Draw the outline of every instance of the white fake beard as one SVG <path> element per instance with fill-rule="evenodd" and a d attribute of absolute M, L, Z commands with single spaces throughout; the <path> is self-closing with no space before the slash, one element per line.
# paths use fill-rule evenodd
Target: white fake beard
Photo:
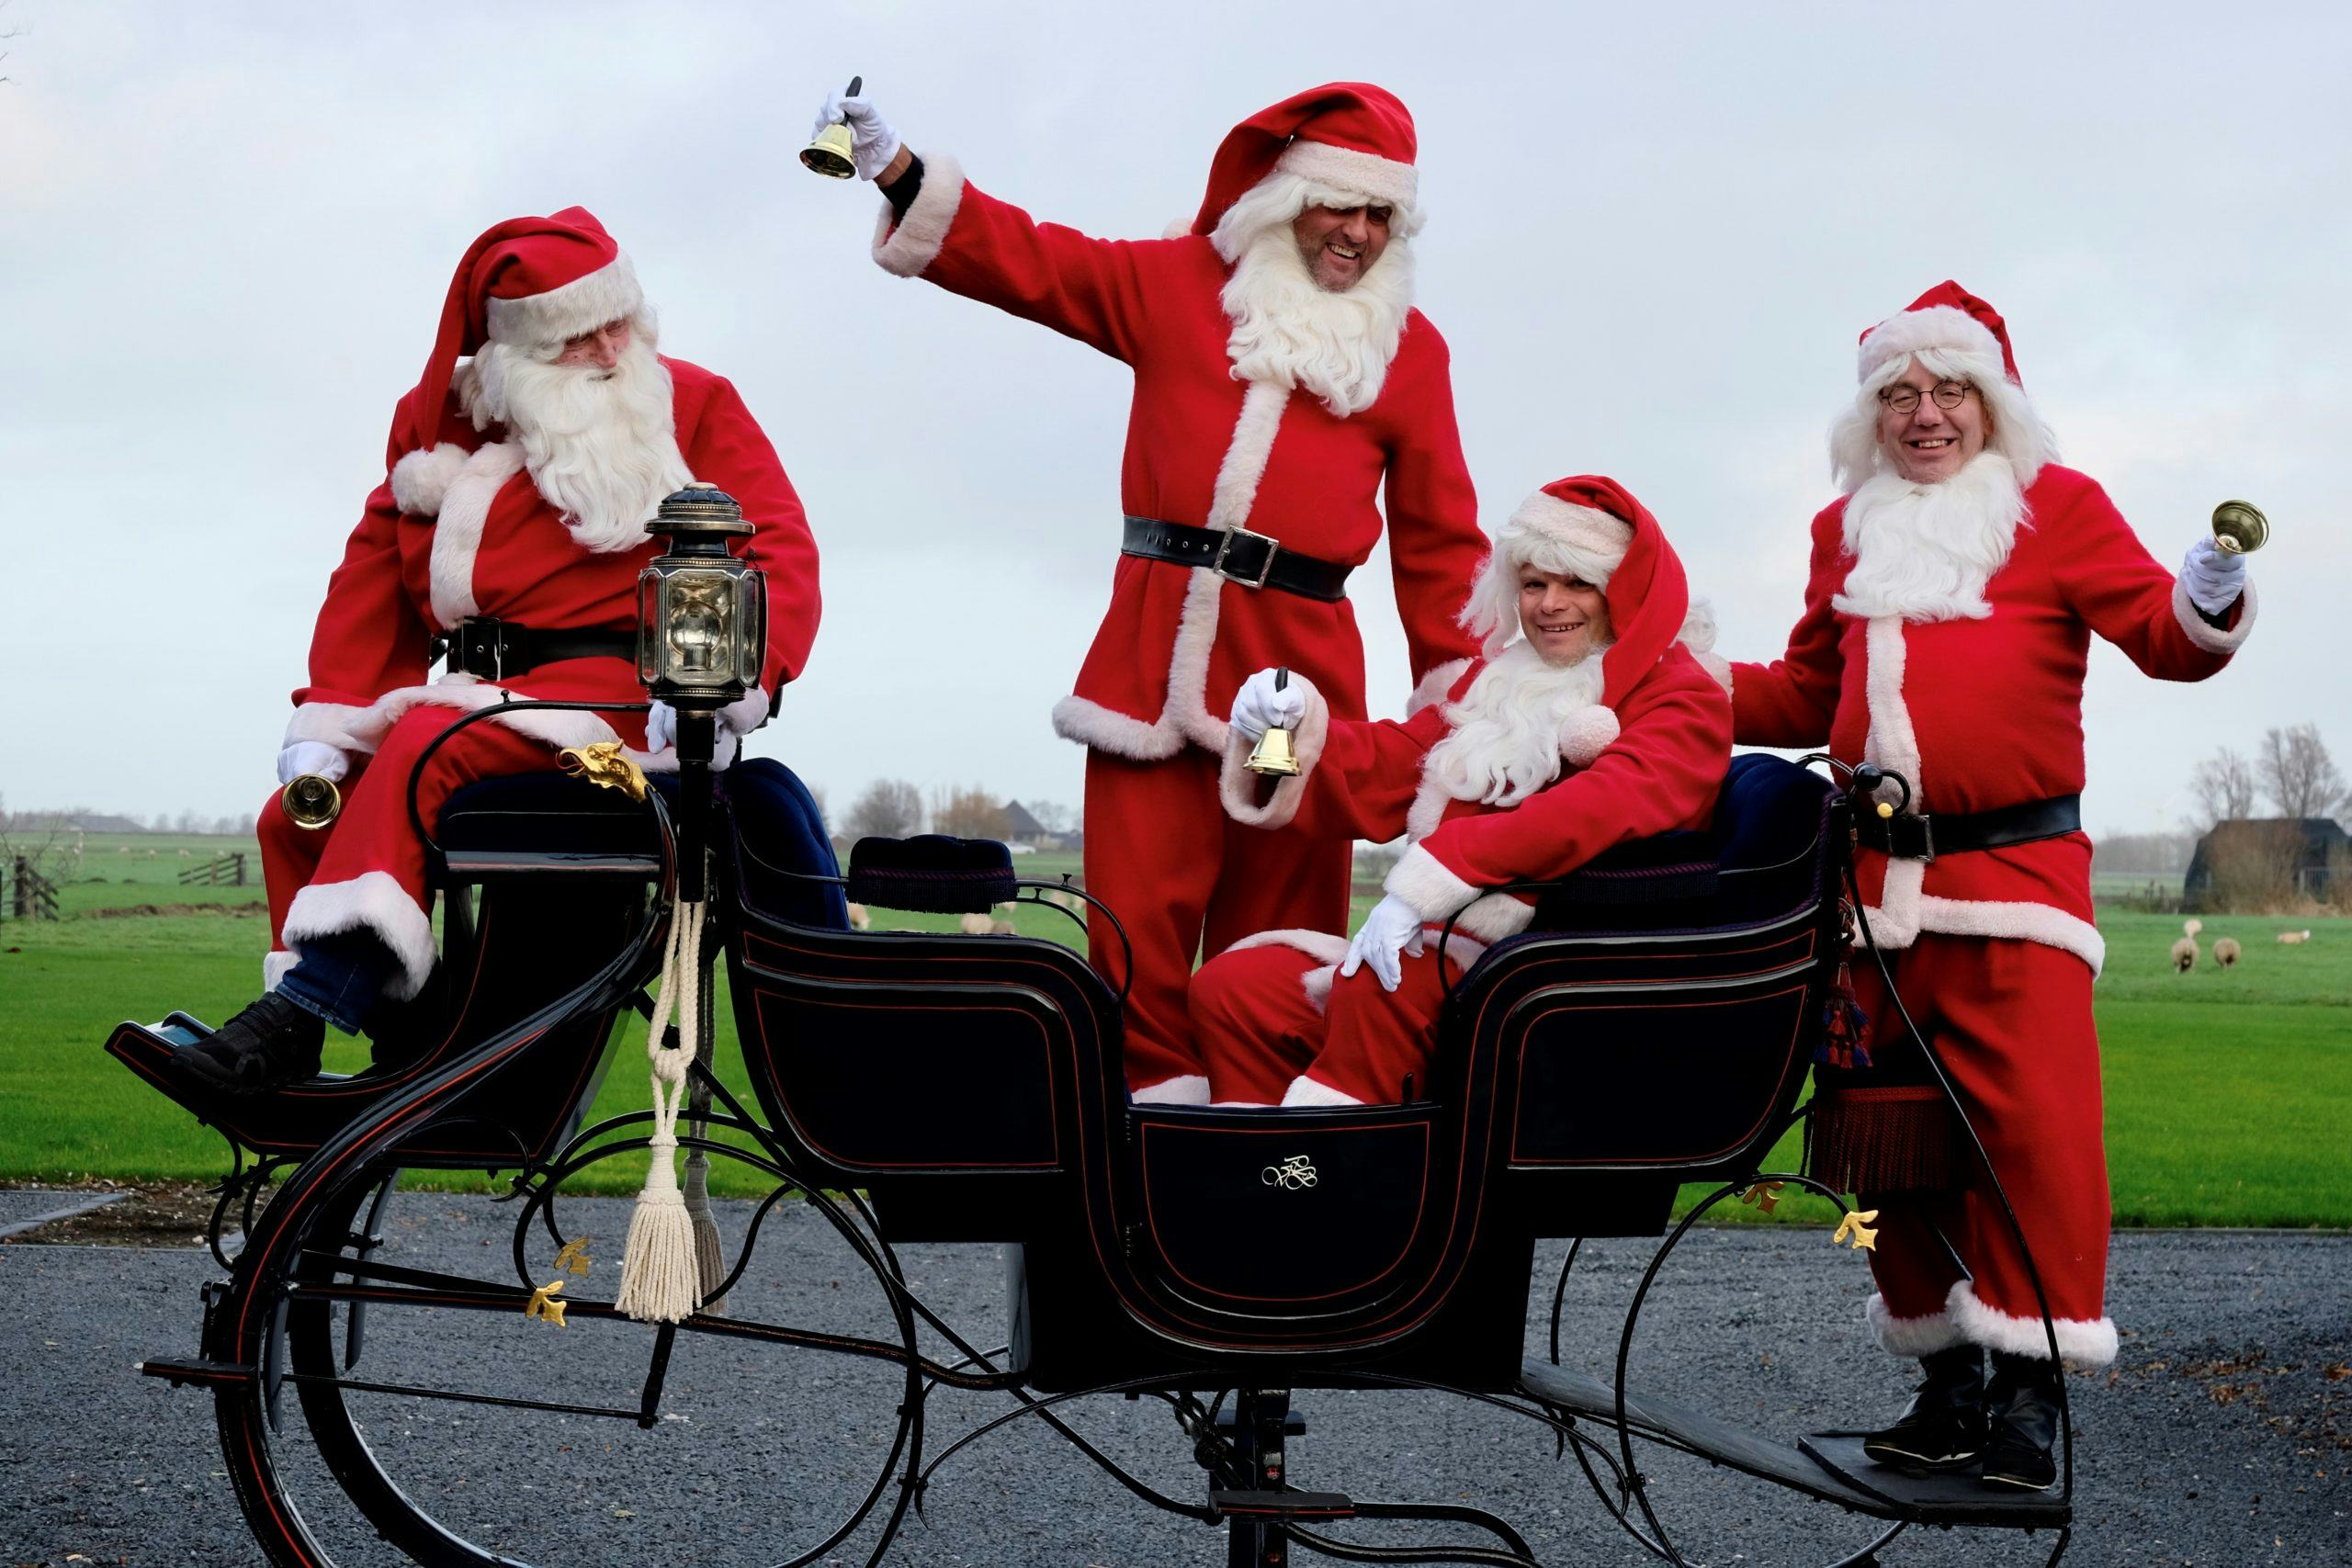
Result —
<path fill-rule="evenodd" d="M 1844 548 L 1855 560 L 1832 607 L 1860 619 L 1895 615 L 1916 623 L 1990 616 L 1984 589 L 2008 558 L 2018 528 L 2028 521 L 2024 498 L 2009 459 L 1988 448 L 1943 482 L 1915 484 L 1885 467 L 1863 482 L 1848 500 L 1843 516 Z"/>
<path fill-rule="evenodd" d="M 522 446 L 526 467 L 542 496 L 559 510 L 573 540 L 593 553 L 631 550 L 649 537 L 644 528 L 663 499 L 693 478 L 676 445 L 672 378 L 642 328 L 608 375 L 589 367 L 554 365 L 516 345 L 491 343 L 460 370 L 456 379 L 461 405 L 479 427 L 500 423 Z"/>
<path fill-rule="evenodd" d="M 1559 776 L 1563 763 L 1560 744 L 1563 728 L 1571 718 L 1600 701 L 1604 686 L 1603 647 L 1596 647 L 1574 666 L 1555 667 L 1545 663 L 1524 639 L 1511 645 L 1487 665 L 1462 697 L 1443 710 L 1451 730 L 1425 757 L 1422 775 L 1453 799 L 1510 807 L 1547 786 Z"/>
<path fill-rule="evenodd" d="M 1223 309 L 1233 325 L 1227 347 L 1236 378 L 1303 389 L 1318 398 L 1335 416 L 1344 418 L 1372 406 L 1380 394 L 1412 303 L 1413 261 L 1408 240 L 1392 237 L 1374 265 L 1352 288 L 1336 293 L 1318 287 L 1312 277 L 1289 221 L 1270 222 L 1248 243 L 1220 295 Z"/>

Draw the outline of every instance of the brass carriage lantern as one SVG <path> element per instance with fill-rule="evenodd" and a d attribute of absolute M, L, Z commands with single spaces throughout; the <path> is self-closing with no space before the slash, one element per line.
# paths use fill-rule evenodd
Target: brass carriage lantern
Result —
<path fill-rule="evenodd" d="M 741 698 L 759 681 L 767 641 L 764 573 L 732 556 L 729 542 L 754 533 L 733 498 L 715 487 L 696 482 L 664 498 L 648 531 L 664 537 L 668 548 L 642 570 L 638 584 L 638 675 L 650 695 L 684 713 L 710 713 Z"/>

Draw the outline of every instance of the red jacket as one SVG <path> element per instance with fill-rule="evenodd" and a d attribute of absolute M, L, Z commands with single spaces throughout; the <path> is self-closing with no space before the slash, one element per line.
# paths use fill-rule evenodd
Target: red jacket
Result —
<path fill-rule="evenodd" d="M 1416 678 L 1436 690 L 1453 671 L 1428 677 L 1474 650 L 1453 619 L 1485 546 L 1455 424 L 1445 344 L 1422 315 L 1412 312 L 1377 402 L 1349 419 L 1335 417 L 1312 395 L 1233 380 L 1226 346 L 1231 327 L 1218 299 L 1229 271 L 1207 238 L 1113 243 L 1043 222 L 967 184 L 953 159 L 932 157 L 907 218 L 893 226 L 887 209 L 874 248 L 880 264 L 1050 327 L 1130 365 L 1136 375 L 1119 498 L 1125 513 L 1193 525 L 1240 524 L 1307 555 L 1351 565 L 1364 561 L 1382 535 L 1384 490 L 1395 588 Z M 1118 556 L 1109 606 L 1070 696 L 1056 706 L 1056 728 L 1067 738 L 1128 757 L 1164 759 L 1190 741 L 1221 752 L 1231 698 L 1241 680 L 1259 668 L 1285 663 L 1306 673 L 1346 717 L 1363 714 L 1362 645 L 1351 606 L 1228 583 L 1205 570 Z M 1117 520 L 1104 516 L 1101 534 L 1114 540 Z"/>
<path fill-rule="evenodd" d="M 1843 546 L 1843 498 L 1815 516 L 1805 607 L 1781 660 L 1734 665 L 1735 741 L 1745 745 L 1825 749 L 1848 762 L 1876 759 L 1910 780 L 1916 811 L 1970 813 L 2081 791 L 2086 776 L 2080 706 L 2089 637 L 2096 631 L 2156 679 L 2199 681 L 2221 670 L 2250 629 L 2256 606 L 2250 586 L 2223 630 L 2204 623 L 2172 576 L 2151 557 L 2097 483 L 2081 473 L 2051 464 L 2024 492 L 2028 512 L 2007 561 L 1985 586 L 1990 617 L 1912 623 L 1894 615 L 1861 620 L 1832 608 L 1852 561 Z M 1895 863 L 1865 848 L 1858 872 L 1875 935 L 1888 946 L 1907 946 L 1922 931 L 2039 941 L 2075 953 L 2098 972 L 2104 942 L 2091 923 L 2089 838 L 2078 832 L 2023 845 Z"/>
<path fill-rule="evenodd" d="M 1450 731 L 1445 703 L 1433 703 L 1403 722 L 1336 720 L 1314 691 L 1295 743 L 1306 771 L 1297 790 L 1279 789 L 1272 808 L 1250 809 L 1250 777 L 1238 765 L 1250 749 L 1237 736 L 1229 747 L 1224 786 L 1229 811 L 1242 820 L 1332 837 L 1385 841 L 1408 832 L 1411 845 L 1385 879 L 1385 891 L 1406 900 L 1434 924 L 1462 910 L 1457 930 L 1489 942 L 1526 929 L 1534 909 L 1531 897 L 1480 892 L 1512 882 L 1562 878 L 1616 844 L 1672 830 L 1706 828 L 1730 754 L 1731 711 L 1724 689 L 1679 641 L 1641 675 L 1616 705 L 1614 725 L 1574 723 L 1562 738 L 1563 773 L 1553 784 L 1510 807 L 1450 798 L 1423 777 L 1423 760 Z M 1483 660 L 1464 673 L 1446 694 L 1448 702 L 1464 696 L 1485 666 Z"/>
<path fill-rule="evenodd" d="M 308 683 L 297 690 L 287 740 L 321 739 L 357 752 L 371 752 L 392 720 L 418 701 L 469 707 L 495 700 L 495 688 L 454 681 L 425 687 L 430 637 L 469 613 L 512 619 L 536 628 L 633 630 L 637 574 L 662 548 L 656 539 L 627 551 L 595 554 L 576 545 L 523 468 L 519 446 L 474 430 L 450 398 L 435 430 L 424 431 L 411 393 L 396 409 L 384 479 L 373 491 L 329 585 L 313 636 Z M 767 573 L 769 642 L 761 682 L 769 697 L 802 669 L 820 615 L 816 549 L 800 504 L 772 447 L 729 381 L 689 363 L 663 358 L 673 378 L 677 445 L 693 475 L 730 493 L 757 529 L 738 553 Z M 631 660 L 605 658 L 555 662 L 499 686 L 516 694 L 630 701 L 643 696 Z M 615 738 L 614 727 L 599 715 L 540 715 L 525 727 L 560 746 Z M 625 716 L 628 738 L 641 739 L 641 721 Z"/>

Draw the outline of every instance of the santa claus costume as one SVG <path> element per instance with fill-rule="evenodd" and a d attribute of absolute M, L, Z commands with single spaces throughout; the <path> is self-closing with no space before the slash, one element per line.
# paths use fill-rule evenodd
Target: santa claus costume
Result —
<path fill-rule="evenodd" d="M 2057 463 L 2049 432 L 2025 397 L 2004 321 L 1984 302 L 1948 281 L 1861 337 L 1857 401 L 1832 432 L 1843 495 L 1815 516 L 1804 609 L 1779 661 L 1733 666 L 1736 741 L 1826 750 L 1844 761 L 1875 761 L 1907 778 L 1912 793 L 1901 818 L 1865 818 L 1857 872 L 1871 934 L 1892 954 L 1894 985 L 1948 1069 L 2022 1223 L 2066 1362 L 2096 1368 L 2113 1360 L 2118 1339 L 2102 1298 L 2109 1219 L 2091 987 L 2105 952 L 2092 915 L 2089 842 L 2077 825 L 2086 769 L 2080 715 L 2088 638 L 2102 636 L 2157 679 L 2199 681 L 2221 670 L 2249 632 L 2256 605 L 2242 571 L 2200 539 L 2178 581 L 2151 558 L 2097 482 Z M 2048 1341 L 2023 1257 L 1979 1170 L 1964 1190 L 1938 1198 L 1863 1195 L 1881 1209 L 1869 1318 L 1887 1350 L 1929 1360 L 1917 1416 L 1937 1402 L 1967 1406 L 1981 1348 L 1996 1352 L 1994 1390 L 1977 1405 L 1995 1424 L 1984 1460 L 1988 1477 L 2037 1486 L 2043 1478 L 2052 1412 L 2019 1408 L 2004 1439 L 2002 1401 L 2049 1393 Z M 1922 426 L 1951 432 L 1918 392 L 1929 377 L 1964 389 L 1986 422 L 1981 450 L 1937 482 L 1906 480 L 1881 436 L 1882 394 L 1908 376 Z M 1902 1028 L 1873 975 L 1856 965 L 1873 1036 L 1899 1039 Z M 1901 1458 L 1965 1464 L 1972 1435 L 1961 1417 L 1937 1453 L 1891 1447 Z"/>
<path fill-rule="evenodd" d="M 1340 842 L 1408 836 L 1408 847 L 1384 884 L 1406 943 L 1394 987 L 1342 958 L 1350 944 L 1318 931 L 1272 931 L 1250 936 L 1215 958 L 1194 977 L 1189 997 L 1214 1103 L 1327 1105 L 1398 1102 L 1425 1074 L 1446 985 L 1490 942 L 1527 928 L 1534 909 L 1531 895 L 1481 890 L 1563 876 L 1624 840 L 1707 825 L 1729 756 L 1730 710 L 1723 683 L 1702 664 L 1712 639 L 1703 615 L 1692 618 L 1682 568 L 1652 515 L 1612 480 L 1578 476 L 1532 494 L 1505 524 L 1461 616 L 1485 650 L 1441 701 L 1402 722 L 1344 718 L 1310 685 L 1294 744 L 1303 772 L 1265 787 L 1244 765 L 1250 748 L 1238 707 L 1221 776 L 1226 807 L 1237 822 Z M 1530 570 L 1579 579 L 1604 591 L 1611 643 L 1563 668 L 1547 662 L 1520 631 L 1520 583 Z M 1441 958 L 1436 934 L 1450 917 L 1455 932 Z"/>
<path fill-rule="evenodd" d="M 1053 328 L 1133 367 L 1136 382 L 1121 479 L 1124 536 L 1106 613 L 1070 694 L 1053 712 L 1057 732 L 1088 747 L 1084 860 L 1088 890 L 1116 911 L 1134 947 L 1125 1039 L 1128 1080 L 1138 1100 L 1197 1103 L 1206 1097 L 1183 998 L 1196 954 L 1271 925 L 1343 930 L 1350 874 L 1345 843 L 1300 836 L 1248 845 L 1219 811 L 1216 773 L 1227 744 L 1226 707 L 1243 676 L 1282 663 L 1309 677 L 1340 718 L 1364 716 L 1361 641 L 1343 581 L 1382 537 L 1384 494 L 1395 591 L 1422 699 L 1444 690 L 1472 650 L 1453 616 L 1484 543 L 1456 429 L 1444 340 L 1412 305 L 1412 233 L 1420 227 L 1414 126 L 1403 104 L 1379 87 L 1341 83 L 1298 95 L 1241 122 L 1220 145 L 1198 215 L 1176 238 L 1114 243 L 1040 221 L 971 185 L 954 160 L 937 154 L 892 178 L 873 253 L 879 264 Z M 1351 288 L 1317 288 L 1292 226 L 1306 208 L 1386 208 L 1391 238 Z M 879 173 L 899 143 L 863 100 L 837 100 L 827 112 L 853 124 L 862 172 Z M 1116 937 L 1102 921 L 1092 934 L 1095 964 L 1115 979 L 1122 961 Z"/>
<path fill-rule="evenodd" d="M 642 701 L 632 656 L 637 575 L 659 549 L 645 529 L 665 494 L 696 479 L 731 494 L 755 529 L 739 553 L 766 573 L 770 634 L 760 687 L 722 721 L 727 758 L 806 660 L 819 615 L 816 551 L 799 502 L 769 443 L 729 381 L 654 352 L 653 322 L 630 263 L 593 215 L 576 209 L 499 223 L 476 240 L 455 273 L 424 379 L 396 405 L 385 468 L 330 581 L 287 736 L 288 757 L 317 758 L 345 775 L 343 812 L 325 832 L 298 829 L 272 798 L 258 817 L 274 941 L 264 977 L 273 992 L 313 947 L 365 956 L 366 989 L 401 999 L 417 992 L 435 964 L 424 850 L 409 825 L 408 778 L 427 744 L 461 714 L 510 698 Z M 420 784 L 418 807 L 428 824 L 455 788 L 481 777 L 554 767 L 556 748 L 618 739 L 648 769 L 675 769 L 675 749 L 636 714 L 519 712 L 469 726 L 435 753 Z M 376 998 L 293 990 L 294 998 L 348 1028 Z M 556 364 L 567 343 L 601 333 L 600 341 L 627 345 L 589 365 Z M 448 673 L 427 682 L 436 637 L 453 640 Z M 226 1087 L 261 1088 L 224 1047 Z"/>

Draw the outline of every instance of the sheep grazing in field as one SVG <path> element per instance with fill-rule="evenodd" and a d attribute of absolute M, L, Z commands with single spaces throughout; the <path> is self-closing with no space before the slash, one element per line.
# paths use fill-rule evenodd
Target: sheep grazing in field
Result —
<path fill-rule="evenodd" d="M 2241 946 L 2237 939 L 2227 937 L 2218 938 L 2213 946 L 2213 956 L 2218 966 L 2225 970 L 2233 968 L 2241 956 Z"/>
<path fill-rule="evenodd" d="M 989 934 L 1003 935 L 1018 935 L 1017 928 L 1010 919 L 999 918 L 991 920 L 989 924 Z"/>
<path fill-rule="evenodd" d="M 990 934 L 993 922 L 988 913 L 967 912 L 959 917 L 959 928 L 964 935 L 980 935 Z"/>
<path fill-rule="evenodd" d="M 2278 933 L 2277 941 L 2279 944 L 2290 945 L 2299 945 L 2309 942 L 2312 933 L 2308 928 L 2294 931 L 2282 931 Z"/>
<path fill-rule="evenodd" d="M 2195 967 L 2200 950 L 2195 939 L 2202 928 L 2202 920 L 2192 919 L 2184 923 L 2184 936 L 2174 942 L 2170 950 L 2170 957 L 2177 973 L 2186 974 Z"/>
<path fill-rule="evenodd" d="M 872 919 L 865 905 L 855 902 L 846 904 L 847 918 L 850 927 L 855 931 L 864 931 L 870 929 Z"/>

